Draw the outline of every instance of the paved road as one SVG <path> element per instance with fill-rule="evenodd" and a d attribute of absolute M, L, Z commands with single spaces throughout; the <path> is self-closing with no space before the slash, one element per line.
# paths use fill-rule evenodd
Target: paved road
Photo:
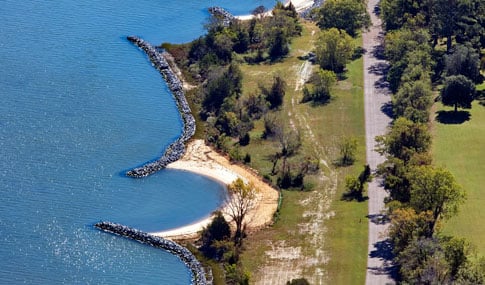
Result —
<path fill-rule="evenodd" d="M 369 0 L 367 9 L 371 16 L 372 24 L 369 30 L 363 34 L 363 46 L 366 51 L 364 55 L 364 73 L 365 113 L 367 161 L 373 171 L 378 165 L 386 159 L 374 151 L 376 145 L 375 140 L 376 136 L 384 134 L 391 120 L 385 113 L 386 108 L 390 101 L 390 94 L 383 79 L 383 71 L 386 67 L 387 63 L 379 57 L 380 47 L 382 36 L 381 20 L 375 15 L 374 10 L 379 0 Z M 369 201 L 369 241 L 366 280 L 367 285 L 395 283 L 391 277 L 390 273 L 392 270 L 389 260 L 391 258 L 389 244 L 386 240 L 385 232 L 389 224 L 385 222 L 381 213 L 385 209 L 384 200 L 386 193 L 376 178 L 369 185 L 368 191 Z"/>

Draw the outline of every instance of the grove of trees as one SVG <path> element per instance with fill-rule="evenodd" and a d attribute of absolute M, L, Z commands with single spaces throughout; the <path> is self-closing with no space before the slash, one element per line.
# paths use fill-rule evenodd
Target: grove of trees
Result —
<path fill-rule="evenodd" d="M 390 195 L 386 200 L 391 218 L 389 237 L 393 245 L 394 261 L 398 265 L 400 282 L 407 284 L 483 284 L 485 280 L 485 259 L 474 257 L 471 245 L 462 239 L 446 235 L 440 231 L 442 223 L 457 213 L 466 196 L 465 191 L 459 186 L 451 173 L 447 170 L 433 165 L 430 153 L 431 137 L 427 124 L 430 118 L 430 110 L 434 97 L 440 99 L 444 105 L 454 106 L 455 113 L 458 107 L 470 108 L 475 96 L 475 84 L 483 80 L 480 70 L 481 49 L 485 48 L 485 2 L 478 0 L 439 0 L 425 1 L 403 0 L 380 0 L 381 15 L 386 29 L 385 43 L 385 55 L 390 65 L 387 77 L 393 96 L 392 100 L 395 119 L 388 134 L 377 138 L 380 152 L 386 155 L 386 161 L 379 166 L 378 173 L 383 177 L 383 185 Z M 434 96 L 436 85 L 442 85 L 438 96 Z"/>

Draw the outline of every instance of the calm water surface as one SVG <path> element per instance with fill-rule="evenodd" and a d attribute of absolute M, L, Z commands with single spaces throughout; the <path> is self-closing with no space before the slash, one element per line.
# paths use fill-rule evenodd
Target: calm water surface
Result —
<path fill-rule="evenodd" d="M 182 125 L 173 100 L 163 80 L 140 51 L 125 40 L 126 35 L 138 35 L 153 43 L 189 41 L 203 34 L 203 24 L 207 17 L 206 7 L 219 4 L 236 14 L 247 14 L 258 5 L 273 6 L 276 1 L 163 1 L 159 0 L 119 1 L 64 0 L 26 1 L 2 0 L 0 6 L 0 177 L 0 284 L 134 284 L 187 284 L 190 280 L 190 272 L 177 258 L 163 251 L 94 230 L 91 225 L 100 220 L 109 220 L 148 231 L 158 231 L 184 225 L 205 217 L 220 205 L 223 188 L 219 184 L 204 177 L 178 171 L 166 170 L 145 179 L 130 179 L 120 175 L 123 171 L 155 158 L 180 134 Z"/>

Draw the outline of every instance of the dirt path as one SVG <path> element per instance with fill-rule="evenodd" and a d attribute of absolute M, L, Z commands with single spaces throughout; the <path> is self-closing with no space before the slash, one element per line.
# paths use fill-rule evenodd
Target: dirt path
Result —
<path fill-rule="evenodd" d="M 388 124 L 392 121 L 383 111 L 390 101 L 390 94 L 384 81 L 382 80 L 387 64 L 380 56 L 382 52 L 381 46 L 382 36 L 381 20 L 376 16 L 374 12 L 379 0 L 369 0 L 367 8 L 372 20 L 372 25 L 369 30 L 363 34 L 363 46 L 366 51 L 364 55 L 364 82 L 365 104 L 366 146 L 367 161 L 373 171 L 377 166 L 386 159 L 375 151 L 376 144 L 375 137 L 386 133 Z M 369 184 L 368 192 L 369 200 L 369 235 L 368 258 L 366 278 L 366 284 L 370 285 L 395 283 L 391 277 L 392 267 L 389 260 L 391 257 L 389 243 L 387 240 L 386 235 L 388 224 L 382 214 L 385 208 L 383 201 L 386 195 L 385 191 L 380 185 L 380 181 L 376 179 Z"/>
<path fill-rule="evenodd" d="M 325 221 L 335 214 L 330 210 L 331 203 L 337 187 L 337 173 L 328 164 L 327 152 L 315 136 L 315 132 L 308 122 L 313 118 L 307 113 L 297 109 L 302 95 L 301 90 L 304 84 L 310 77 L 314 69 L 310 62 L 306 61 L 294 66 L 295 76 L 289 83 L 297 92 L 292 93 L 291 104 L 288 109 L 289 125 L 302 133 L 302 137 L 309 140 L 309 144 L 313 146 L 313 152 L 320 160 L 323 169 L 318 175 L 325 186 L 310 192 L 299 203 L 305 210 L 300 218 L 297 229 L 286 234 L 290 235 L 289 239 L 300 239 L 300 242 L 288 242 L 284 240 L 276 242 L 268 240 L 259 241 L 268 246 L 269 250 L 265 251 L 266 261 L 260 267 L 253 277 L 254 284 L 271 285 L 277 285 L 284 284 L 293 279 L 305 277 L 312 284 L 326 284 L 328 276 L 324 269 L 329 259 L 325 251 L 326 241 L 325 237 L 326 231 Z M 299 51 L 306 55 L 309 51 Z M 301 239 L 305 236 L 304 241 Z"/>

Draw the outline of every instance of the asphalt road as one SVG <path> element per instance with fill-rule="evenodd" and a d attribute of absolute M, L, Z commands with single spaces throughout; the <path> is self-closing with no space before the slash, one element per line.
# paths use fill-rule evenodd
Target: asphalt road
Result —
<path fill-rule="evenodd" d="M 381 20 L 377 17 L 375 8 L 380 0 L 369 0 L 367 8 L 372 20 L 372 25 L 368 31 L 364 32 L 363 37 L 363 47 L 366 51 L 364 55 L 364 80 L 366 143 L 366 150 L 367 162 L 373 171 L 376 169 L 377 165 L 383 162 L 385 158 L 375 151 L 376 144 L 375 139 L 376 136 L 385 134 L 392 119 L 386 114 L 391 100 L 390 93 L 384 80 L 384 74 L 387 64 L 381 57 L 382 51 L 381 47 L 382 39 L 382 35 Z M 389 262 L 392 257 L 389 245 L 386 236 L 386 231 L 388 227 L 388 223 L 382 214 L 385 208 L 383 200 L 386 196 L 386 192 L 380 185 L 380 181 L 375 179 L 368 185 L 369 207 L 369 234 L 368 257 L 366 279 L 366 285 L 383 284 L 393 284 L 395 283 L 391 276 L 392 270 L 392 264 Z"/>

